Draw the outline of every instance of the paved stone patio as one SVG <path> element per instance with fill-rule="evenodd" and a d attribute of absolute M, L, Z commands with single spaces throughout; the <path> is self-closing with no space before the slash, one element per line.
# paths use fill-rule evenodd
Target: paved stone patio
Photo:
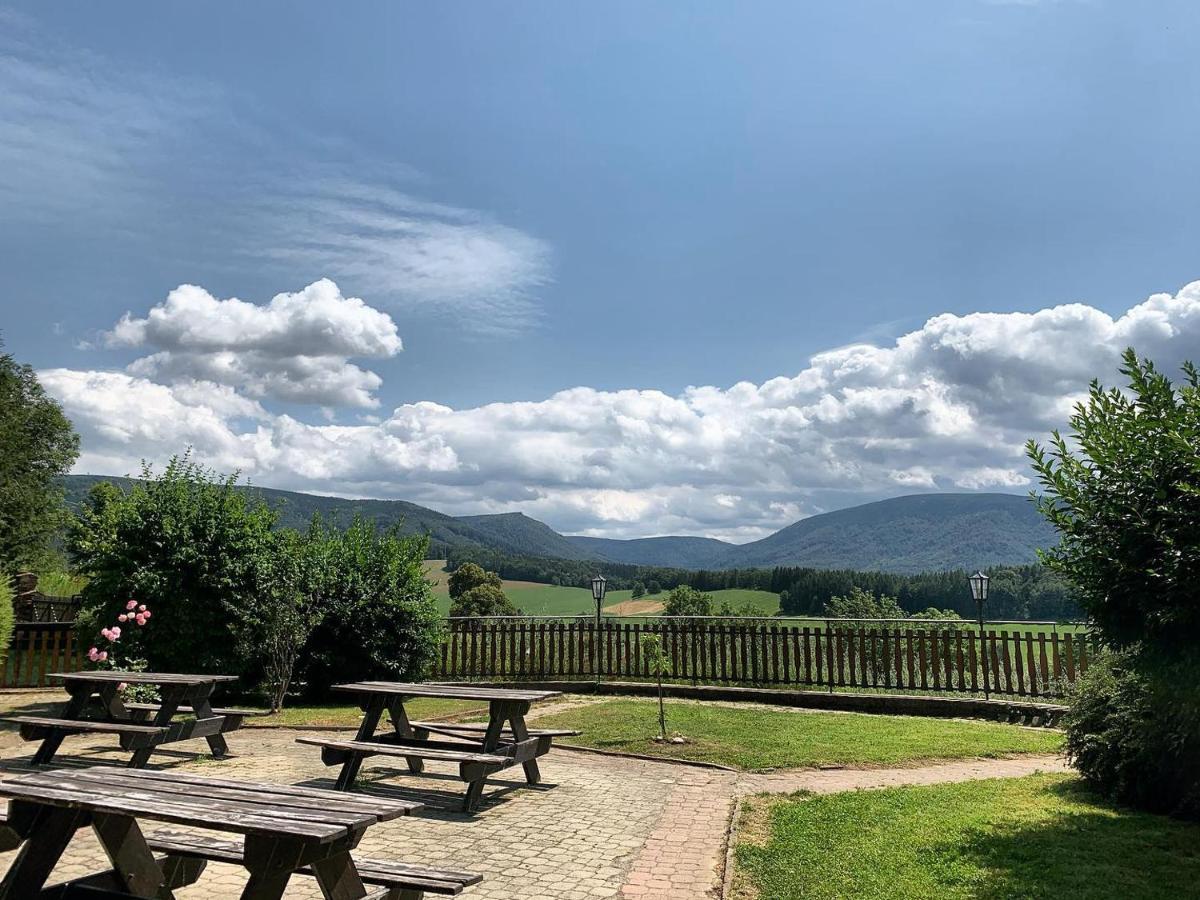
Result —
<path fill-rule="evenodd" d="M 583 900 L 587 898 L 637 898 L 641 900 L 701 900 L 720 896 L 728 827 L 736 798 L 749 793 L 809 790 L 821 792 L 1059 771 L 1064 763 L 1053 757 L 958 761 L 911 768 L 847 770 L 802 770 L 761 774 L 740 773 L 555 749 L 542 759 L 543 785 L 529 789 L 519 776 L 491 780 L 480 811 L 473 816 L 431 807 L 416 815 L 370 828 L 359 851 L 365 855 L 480 871 L 486 880 L 462 893 L 463 900 Z M 295 738 L 310 732 L 286 729 L 245 729 L 228 736 L 233 757 L 217 762 L 201 755 L 207 748 L 203 741 L 175 745 L 154 755 L 152 765 L 220 776 L 330 786 L 333 771 L 322 766 L 317 749 L 296 744 Z M 428 775 L 419 778 L 382 760 L 364 767 L 364 789 L 456 808 L 462 789 L 454 768 L 430 763 Z M 210 865 L 199 883 L 176 894 L 182 900 L 237 897 L 246 875 L 236 867 Z M 59 758 L 65 766 L 125 761 L 109 738 L 82 736 L 67 739 Z M 89 833 L 80 833 L 55 875 L 64 880 L 102 866 L 104 854 Z M 34 746 L 0 733 L 0 771 L 23 771 Z M 288 898 L 320 898 L 313 881 L 296 877 L 289 889 Z M 6 868 L 13 854 L 0 854 L 0 870 Z"/>

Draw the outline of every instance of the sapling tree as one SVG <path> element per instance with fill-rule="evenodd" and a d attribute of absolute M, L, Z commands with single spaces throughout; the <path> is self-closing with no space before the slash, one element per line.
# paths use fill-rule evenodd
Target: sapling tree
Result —
<path fill-rule="evenodd" d="M 641 637 L 642 653 L 651 674 L 657 678 L 657 691 L 659 714 L 659 731 L 658 740 L 666 741 L 666 723 L 663 690 L 663 676 L 670 673 L 670 657 L 666 652 L 660 635 L 654 634 L 646 634 Z"/>

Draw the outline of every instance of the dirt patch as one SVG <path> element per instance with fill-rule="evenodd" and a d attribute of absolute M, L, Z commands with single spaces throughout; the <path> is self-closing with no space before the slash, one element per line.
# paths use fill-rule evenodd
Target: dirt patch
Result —
<path fill-rule="evenodd" d="M 604 612 L 611 615 L 624 616 L 653 615 L 661 613 L 664 607 L 664 601 L 639 599 L 626 601 L 605 607 Z"/>

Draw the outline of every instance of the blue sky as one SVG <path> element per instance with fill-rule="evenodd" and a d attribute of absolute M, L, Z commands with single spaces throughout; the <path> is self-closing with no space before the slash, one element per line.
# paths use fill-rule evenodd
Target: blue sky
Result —
<path fill-rule="evenodd" d="M 0 7 L 0 251 L 7 279 L 0 325 L 9 350 L 44 371 L 82 430 L 87 470 L 128 469 L 186 442 L 217 466 L 239 468 L 263 484 L 415 499 L 458 513 L 520 508 L 565 529 L 615 535 L 682 531 L 745 539 L 820 509 L 915 489 L 1026 489 L 1012 446 L 1023 431 L 1059 423 L 1076 378 L 1110 374 L 1122 317 L 1158 291 L 1174 295 L 1199 276 L 1196 31 L 1200 9 L 1189 3 L 927 1 L 920 3 L 680 3 L 8 4 Z M 1043 385 L 1039 410 L 1005 408 L 986 445 L 950 452 L 936 424 L 915 436 L 885 417 L 848 436 L 821 419 L 824 399 L 847 404 L 863 386 L 824 372 L 821 354 L 864 343 L 890 353 L 941 313 L 984 328 L 972 314 L 1051 313 L 1079 300 L 1101 328 Z M 141 321 L 181 283 L 203 287 L 223 317 L 233 296 L 260 307 L 325 278 L 337 291 L 302 294 L 280 316 L 325 316 L 365 338 L 309 363 L 281 351 L 289 331 L 264 324 L 276 349 L 186 340 L 168 326 L 112 334 L 123 314 Z M 773 432 L 705 409 L 688 387 L 712 385 L 728 403 L 734 384 L 806 377 L 817 394 L 772 408 Z M 925 390 L 980 434 L 987 419 L 965 365 L 876 376 L 874 392 Z M 205 409 L 212 431 L 180 433 L 155 422 L 117 434 L 103 425 L 129 393 Z M 289 422 L 324 448 L 339 428 L 375 428 L 355 445 L 387 440 L 364 459 L 288 444 Z M 682 403 L 696 430 L 674 435 L 675 412 L 620 409 L 623 390 Z M 1176 325 L 1144 343 L 1171 358 L 1196 355 L 1190 330 Z M 496 468 L 469 449 L 481 432 L 522 452 Z M 745 443 L 773 448 L 753 471 L 737 474 Z M 403 351 L 377 316 L 363 325 L 346 297 L 390 319 Z M 938 418 L 911 395 L 897 401 L 910 417 Z M 572 387 L 562 417 L 542 406 Z M 429 403 L 464 420 L 451 427 Z M 826 444 L 800 447 L 816 428 Z"/>

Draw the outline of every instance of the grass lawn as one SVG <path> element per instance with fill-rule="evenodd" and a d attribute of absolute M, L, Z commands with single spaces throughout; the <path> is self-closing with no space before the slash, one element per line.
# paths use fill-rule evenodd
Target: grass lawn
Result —
<path fill-rule="evenodd" d="M 361 721 L 363 713 L 358 705 L 327 704 L 287 707 L 276 715 L 248 718 L 244 721 L 246 726 L 282 725 L 289 726 L 301 726 L 312 725 L 356 727 Z M 448 700 L 437 698 L 415 698 L 405 703 L 405 709 L 412 720 L 425 720 L 437 717 L 482 711 L 486 713 L 487 705 L 472 701 Z"/>
<path fill-rule="evenodd" d="M 1158 816 L 1119 809 L 1098 800 L 1073 776 L 1048 775 L 837 794 L 810 798 L 749 798 L 743 808 L 736 859 L 734 899 L 788 900 L 792 898 L 1113 898 L 1117 900 L 1195 896 L 1200 876 L 1200 826 Z"/>
<path fill-rule="evenodd" d="M 619 699 L 596 703 L 537 718 L 537 727 L 576 727 L 584 733 L 570 741 L 595 748 L 725 764 L 744 769 L 785 768 L 831 764 L 852 766 L 902 764 L 913 760 L 935 758 L 991 757 L 1030 752 L 1056 752 L 1061 747 L 1061 735 L 1055 731 L 981 722 L 843 713 L 777 711 L 675 701 L 667 701 L 668 731 L 682 733 L 690 742 L 682 745 L 655 743 L 657 706 L 654 700 Z"/>

